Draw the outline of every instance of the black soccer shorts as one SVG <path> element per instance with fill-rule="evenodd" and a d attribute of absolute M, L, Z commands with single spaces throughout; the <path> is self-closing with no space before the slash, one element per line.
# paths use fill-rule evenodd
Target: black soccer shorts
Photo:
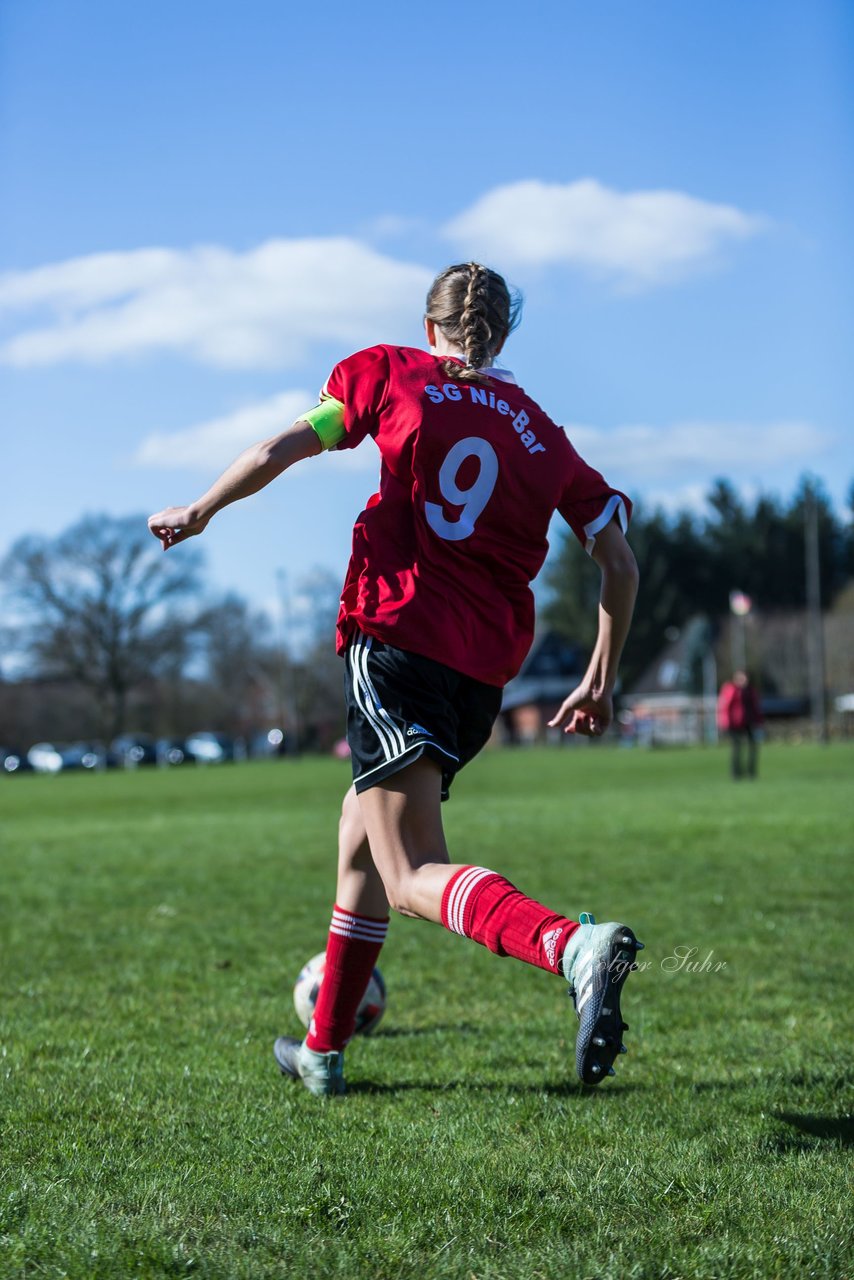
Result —
<path fill-rule="evenodd" d="M 424 755 L 436 760 L 442 770 L 442 799 L 446 799 L 455 774 L 481 750 L 488 740 L 501 706 L 502 690 L 464 675 L 432 659 L 402 650 L 356 631 L 346 651 L 347 740 L 350 745 L 355 791 L 365 791 Z"/>

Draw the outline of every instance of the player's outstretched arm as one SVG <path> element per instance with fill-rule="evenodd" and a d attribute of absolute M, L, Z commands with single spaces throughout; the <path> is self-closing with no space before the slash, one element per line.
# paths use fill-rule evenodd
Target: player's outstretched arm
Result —
<path fill-rule="evenodd" d="M 212 517 L 225 506 L 259 491 L 294 463 L 321 453 L 321 445 L 315 430 L 308 422 L 300 420 L 279 434 L 247 448 L 235 460 L 200 499 L 188 506 L 168 508 L 151 516 L 148 521 L 150 532 L 161 541 L 164 550 L 202 532 Z"/>
<path fill-rule="evenodd" d="M 599 605 L 599 623 L 597 640 L 585 677 L 564 702 L 556 715 L 549 723 L 552 727 L 562 726 L 567 733 L 579 733 L 589 736 L 601 736 L 613 718 L 613 695 L 620 657 L 628 634 L 638 587 L 639 575 L 635 558 L 618 524 L 613 521 L 597 535 L 592 554 L 601 571 L 602 581 Z"/>

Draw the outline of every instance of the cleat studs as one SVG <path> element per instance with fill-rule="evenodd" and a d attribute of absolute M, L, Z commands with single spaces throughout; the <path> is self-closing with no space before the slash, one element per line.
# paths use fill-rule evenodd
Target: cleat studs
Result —
<path fill-rule="evenodd" d="M 623 1044 L 621 1044 L 619 1050 L 620 1054 L 624 1054 L 628 1053 L 628 1051 L 627 1047 Z"/>
<path fill-rule="evenodd" d="M 592 1041 L 593 1045 L 600 1047 L 604 1047 L 606 1043 L 605 1039 L 601 1037 L 594 1037 Z"/>
<path fill-rule="evenodd" d="M 610 1076 L 614 1076 L 617 1074 L 614 1068 L 611 1066 L 608 1070 L 608 1075 Z"/>
<path fill-rule="evenodd" d="M 601 1074 L 601 1066 L 598 1064 L 593 1064 L 591 1067 L 591 1072 L 594 1074 Z"/>
<path fill-rule="evenodd" d="M 632 937 L 627 935 L 622 938 L 621 941 L 622 945 L 628 946 L 632 945 L 633 941 Z"/>
<path fill-rule="evenodd" d="M 636 948 L 639 950 L 645 949 L 645 945 L 644 943 L 640 941 L 636 941 Z"/>
<path fill-rule="evenodd" d="M 629 1024 L 622 1022 L 621 1025 L 621 1030 L 625 1031 L 629 1030 Z"/>

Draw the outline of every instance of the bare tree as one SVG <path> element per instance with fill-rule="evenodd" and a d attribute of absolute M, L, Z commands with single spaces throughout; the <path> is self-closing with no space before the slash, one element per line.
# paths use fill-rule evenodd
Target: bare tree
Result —
<path fill-rule="evenodd" d="M 209 686 L 208 715 L 213 717 L 211 726 L 236 734 L 246 734 L 281 720 L 282 684 L 281 655 L 277 653 L 269 620 L 263 612 L 255 611 L 237 594 L 229 592 L 206 607 L 198 620 L 199 638 Z"/>
<path fill-rule="evenodd" d="M 335 627 L 340 603 L 341 581 L 340 576 L 323 567 L 316 566 L 298 582 L 295 609 L 304 637 L 300 676 L 296 698 L 302 728 L 302 746 L 307 749 L 325 749 L 344 734 L 345 720 L 342 692 L 345 667 L 335 652 Z"/>
<path fill-rule="evenodd" d="M 180 557 L 165 556 L 141 517 L 88 516 L 52 540 L 31 535 L 18 539 L 0 568 L 15 620 L 15 640 L 32 675 L 67 677 L 92 690 L 101 706 L 102 729 L 112 737 L 124 729 L 128 694 L 167 665 L 177 649 L 185 652 L 187 632 L 192 626 L 187 603 L 199 585 L 201 558 L 196 548 L 187 548 Z"/>

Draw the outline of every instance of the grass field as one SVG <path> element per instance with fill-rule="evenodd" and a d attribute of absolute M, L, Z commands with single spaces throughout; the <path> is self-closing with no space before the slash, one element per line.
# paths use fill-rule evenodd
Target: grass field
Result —
<path fill-rule="evenodd" d="M 629 921 L 648 945 L 622 1003 L 631 1028 L 618 1076 L 594 1092 L 578 1087 L 572 1067 L 575 1020 L 561 982 L 422 923 L 395 918 L 381 963 L 389 989 L 389 1010 L 380 1032 L 348 1050 L 349 1096 L 321 1103 L 278 1074 L 270 1052 L 275 1034 L 296 1029 L 289 991 L 302 962 L 323 947 L 333 891 L 333 837 L 347 766 L 311 761 L 205 770 L 12 779 L 2 785 L 0 1277 L 348 1277 L 520 1280 L 852 1276 L 852 842 L 854 750 L 768 747 L 758 783 L 730 783 L 723 751 L 623 752 L 607 748 L 487 754 L 459 780 L 445 816 L 456 859 L 496 867 L 550 906 Z M 706 971 L 677 968 L 677 948 L 694 948 Z"/>

